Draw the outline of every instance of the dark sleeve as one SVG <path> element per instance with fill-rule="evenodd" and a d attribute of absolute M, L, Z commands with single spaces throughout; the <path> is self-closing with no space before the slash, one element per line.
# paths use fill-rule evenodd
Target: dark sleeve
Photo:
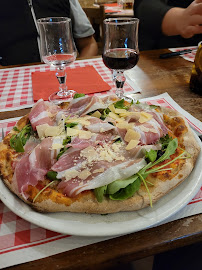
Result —
<path fill-rule="evenodd" d="M 164 0 L 135 0 L 134 5 L 134 16 L 140 19 L 139 32 L 139 44 L 140 50 L 146 50 L 155 48 L 155 44 L 161 36 L 162 35 L 161 26 L 163 18 L 167 12 L 168 10 L 172 8 L 172 6 L 166 5 L 168 1 Z"/>

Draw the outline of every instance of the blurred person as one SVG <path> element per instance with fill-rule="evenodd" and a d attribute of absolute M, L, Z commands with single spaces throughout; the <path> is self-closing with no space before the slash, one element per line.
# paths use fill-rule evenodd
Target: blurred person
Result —
<path fill-rule="evenodd" d="M 178 47 L 193 46 L 197 46 L 202 39 L 202 0 L 135 0 L 134 7 L 134 16 L 140 19 L 139 40 L 139 46 L 140 50 L 147 50 L 163 48 Z"/>
<path fill-rule="evenodd" d="M 97 44 L 93 36 L 94 32 L 95 32 L 86 15 L 77 0 L 8 0 L 1 3 L 0 16 L 1 27 L 0 30 L 0 65 L 6 66 L 8 65 L 23 64 L 27 63 L 40 62 L 39 45 L 38 33 L 36 20 L 40 18 L 51 17 L 69 17 L 72 21 L 72 30 L 75 43 L 80 57 L 89 57 L 97 55 L 98 51 Z"/>

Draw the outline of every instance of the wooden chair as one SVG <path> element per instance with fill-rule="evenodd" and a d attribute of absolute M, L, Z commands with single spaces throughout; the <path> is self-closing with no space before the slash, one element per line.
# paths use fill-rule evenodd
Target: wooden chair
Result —
<path fill-rule="evenodd" d="M 95 39 L 97 42 L 98 43 L 99 51 L 101 51 L 103 46 L 103 20 L 105 19 L 105 15 L 104 6 L 100 5 L 101 6 L 83 7 L 82 7 L 92 25 L 95 31 L 95 36 L 94 34 Z"/>

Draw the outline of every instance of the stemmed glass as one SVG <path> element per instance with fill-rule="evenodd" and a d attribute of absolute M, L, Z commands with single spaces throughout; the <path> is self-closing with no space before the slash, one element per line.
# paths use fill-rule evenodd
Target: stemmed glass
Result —
<path fill-rule="evenodd" d="M 40 51 L 42 59 L 45 63 L 51 66 L 57 67 L 56 76 L 59 82 L 59 91 L 56 92 L 50 95 L 49 100 L 56 104 L 58 104 L 72 97 L 75 92 L 74 90 L 68 90 L 66 83 L 66 76 L 65 67 L 69 65 L 75 61 L 76 57 L 76 48 L 72 36 L 71 19 L 64 17 L 51 17 L 47 18 L 38 19 L 37 23 L 39 27 L 40 37 Z"/>
<path fill-rule="evenodd" d="M 139 19 L 135 18 L 110 18 L 104 20 L 104 45 L 103 56 L 102 54 L 104 64 L 111 70 L 113 75 L 113 79 L 116 85 L 116 95 L 121 99 L 124 95 L 123 87 L 126 79 L 124 75 L 124 71 L 133 68 L 137 63 L 139 59 L 138 38 L 138 33 Z"/>

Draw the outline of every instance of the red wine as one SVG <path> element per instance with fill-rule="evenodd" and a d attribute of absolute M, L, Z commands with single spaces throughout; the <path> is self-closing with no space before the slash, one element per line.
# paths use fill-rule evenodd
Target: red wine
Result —
<path fill-rule="evenodd" d="M 103 55 L 103 61 L 105 65 L 109 68 L 113 70 L 125 70 L 133 68 L 137 63 L 139 59 L 139 55 L 135 50 L 129 49 L 119 48 L 117 49 L 113 49 L 106 51 Z"/>

